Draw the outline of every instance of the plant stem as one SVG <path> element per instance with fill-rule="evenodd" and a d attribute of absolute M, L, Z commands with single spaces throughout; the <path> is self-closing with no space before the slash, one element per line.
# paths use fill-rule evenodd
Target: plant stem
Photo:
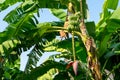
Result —
<path fill-rule="evenodd" d="M 109 57 L 105 62 L 101 72 L 102 72 L 102 74 L 105 69 L 107 63 L 109 59 Z"/>
<path fill-rule="evenodd" d="M 76 59 L 75 50 L 75 46 L 74 35 L 74 31 L 72 31 L 72 46 L 73 54 L 74 62 Z"/>

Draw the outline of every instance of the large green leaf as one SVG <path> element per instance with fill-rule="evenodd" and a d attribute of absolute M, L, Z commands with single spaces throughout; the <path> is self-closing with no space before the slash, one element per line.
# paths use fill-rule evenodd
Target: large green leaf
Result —
<path fill-rule="evenodd" d="M 24 18 L 22 17 L 26 14 L 24 13 L 29 13 L 29 15 L 33 15 L 34 12 L 36 12 L 37 14 L 38 10 L 37 12 L 38 8 L 34 2 L 32 1 L 26 1 L 19 6 L 7 14 L 4 19 L 6 21 L 9 23 L 14 23 L 18 22 L 21 18 Z M 33 16 L 28 16 L 31 17 Z M 34 18 L 36 17 L 32 17 Z M 35 19 L 35 20 L 36 20 L 37 19 Z"/>
<path fill-rule="evenodd" d="M 71 59 L 69 58 L 73 57 L 72 50 L 72 43 L 71 38 L 66 40 L 61 41 L 57 40 L 54 40 L 50 42 L 47 42 L 44 46 L 44 50 L 47 51 L 54 51 L 61 52 L 61 54 L 55 54 L 54 56 L 57 58 L 62 58 Z M 75 38 L 75 44 L 76 56 L 78 60 L 79 58 L 82 62 L 86 62 L 86 56 L 87 58 L 86 53 L 86 52 L 84 48 L 83 49 L 83 44 L 80 42 L 78 42 L 80 41 Z"/>
<path fill-rule="evenodd" d="M 117 31 L 118 28 L 120 28 L 120 24 L 117 20 L 113 20 L 109 22 L 108 21 L 107 30 L 109 33 L 113 33 L 113 32 Z"/>
<path fill-rule="evenodd" d="M 24 49 L 27 50 L 26 48 L 28 48 L 32 46 L 33 44 L 34 46 L 34 47 L 31 51 L 28 56 L 29 57 L 28 62 L 26 66 L 26 70 L 24 70 L 29 72 L 29 70 L 30 70 L 35 67 L 36 67 L 37 62 L 39 58 L 40 57 L 41 57 L 44 51 L 47 51 L 43 48 L 46 46 L 42 44 L 47 44 L 47 46 L 51 44 L 49 44 L 45 41 L 49 40 L 48 41 L 51 39 L 52 39 L 54 38 L 49 36 L 51 36 L 51 32 L 50 35 L 49 33 L 47 38 L 46 33 L 53 30 L 53 31 L 56 30 L 55 27 L 55 25 L 60 25 L 58 24 L 62 25 L 58 22 L 49 22 L 47 23 L 39 23 L 35 29 L 34 28 L 23 33 L 22 35 L 24 35 L 24 36 L 22 36 L 20 40 L 21 40 L 21 46 L 20 46 L 24 51 Z M 56 34 L 52 35 L 52 36 L 56 36 L 54 35 Z M 54 27 L 51 26 L 54 25 Z M 26 37 L 24 37 L 25 35 Z M 51 29 L 52 28 L 54 29 Z M 48 38 L 50 39 L 47 39 Z M 29 44 L 30 43 L 32 44 Z"/>
<path fill-rule="evenodd" d="M 115 10 L 117 7 L 119 0 L 115 0 L 113 4 L 113 1 L 111 0 L 105 0 L 103 7 L 103 9 L 108 9 L 106 8 Z"/>
<path fill-rule="evenodd" d="M 5 31 L 0 33 L 1 38 L 2 37 L 5 37 L 1 39 L 1 42 L 5 41 L 5 40 L 13 38 L 14 37 L 15 39 L 17 35 L 18 37 L 18 35 L 22 37 L 25 37 L 23 36 L 24 34 L 22 33 L 26 33 L 25 32 L 35 28 L 36 26 L 37 21 L 36 23 L 33 19 L 34 18 L 36 18 L 31 14 L 24 14 L 19 20 L 18 18 L 19 21 L 13 23 L 9 22 L 12 24 L 9 24 Z M 15 21 L 16 21 L 16 20 L 15 19 Z M 19 35 L 20 34 L 22 35 Z M 3 36 L 3 35 L 4 35 L 5 36 Z"/>
<path fill-rule="evenodd" d="M 23 2 L 25 0 L 13 0 L 15 1 L 7 0 L 4 0 L 0 1 L 0 12 L 5 9 L 12 5 L 17 3 L 18 2 Z"/>
<path fill-rule="evenodd" d="M 17 79 L 20 80 L 18 79 L 24 80 L 32 80 L 36 79 L 40 76 L 41 76 L 46 73 L 46 72 L 52 68 L 56 68 L 60 70 L 65 70 L 66 66 L 66 65 L 61 63 L 49 60 L 43 63 L 43 64 L 38 67 L 34 69 L 28 74 L 27 73 L 25 77 L 25 75 L 20 75 L 22 76 Z"/>
<path fill-rule="evenodd" d="M 100 13 L 101 17 L 100 15 L 100 20 L 98 24 L 97 25 L 98 27 L 102 24 L 107 20 L 108 20 L 111 15 L 111 10 L 108 9 L 111 9 L 115 10 L 117 8 L 118 2 L 120 0 L 116 0 L 114 5 L 113 2 L 114 1 L 109 0 L 105 0 L 103 7 L 103 10 L 101 14 Z M 115 15 L 116 15 L 116 14 L 115 13 Z"/>
<path fill-rule="evenodd" d="M 5 16 L 4 20 L 8 22 L 9 23 L 13 23 L 17 21 L 19 21 L 19 20 L 23 15 L 22 16 L 23 11 L 19 8 L 14 10 L 13 10 Z"/>
<path fill-rule="evenodd" d="M 106 52 L 107 48 L 107 44 L 109 43 L 107 43 L 111 37 L 111 34 L 115 32 L 120 28 L 120 23 L 119 25 L 120 20 L 119 15 L 118 15 L 120 11 L 119 7 L 117 10 L 116 8 L 115 12 L 114 10 L 112 14 L 104 16 L 102 20 L 102 22 L 101 20 L 99 24 L 98 22 L 97 29 L 97 39 L 100 40 L 100 45 L 99 47 L 100 49 L 99 48 L 100 52 L 101 55 L 105 53 L 103 52 Z"/>
<path fill-rule="evenodd" d="M 60 9 L 51 9 L 52 14 L 61 20 L 61 21 L 65 21 L 66 17 L 67 14 L 66 14 L 64 10 Z"/>
<path fill-rule="evenodd" d="M 66 6 L 61 4 L 60 1 L 61 0 L 46 0 L 42 1 L 38 0 L 38 4 L 39 8 L 54 8 L 59 9 L 57 8 L 62 9 L 66 9 Z"/>

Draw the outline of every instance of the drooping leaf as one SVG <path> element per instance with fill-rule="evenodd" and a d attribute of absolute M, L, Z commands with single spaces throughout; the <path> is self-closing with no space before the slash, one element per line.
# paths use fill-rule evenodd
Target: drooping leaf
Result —
<path fill-rule="evenodd" d="M 61 52 L 61 54 L 55 54 L 54 56 L 57 58 L 64 58 L 71 59 L 69 58 L 73 57 L 72 52 L 72 48 L 71 37 L 70 39 L 64 40 L 63 41 L 57 40 L 56 39 L 50 42 L 47 42 L 44 46 L 44 50 L 47 51 L 54 51 Z M 76 57 L 82 61 L 82 62 L 86 62 L 86 57 L 87 57 L 85 49 L 84 50 L 83 45 L 82 44 L 81 44 L 80 43 L 75 37 L 75 45 L 76 53 Z M 81 45 L 82 45 L 82 46 L 79 46 Z M 64 44 L 66 45 L 63 45 Z"/>
<path fill-rule="evenodd" d="M 19 6 L 7 14 L 4 19 L 6 21 L 9 23 L 15 23 L 19 21 L 25 14 L 25 13 L 32 12 L 29 14 L 36 13 L 38 11 L 38 7 L 36 7 L 36 4 L 32 1 L 26 1 Z M 35 20 L 36 21 L 35 17 L 33 17 Z M 33 8 L 35 9 L 32 9 Z"/>
<path fill-rule="evenodd" d="M 13 10 L 7 14 L 3 20 L 8 22 L 9 23 L 13 23 L 17 21 L 19 21 L 19 20 L 23 15 L 22 16 L 23 10 L 19 8 L 14 10 Z"/>
<path fill-rule="evenodd" d="M 8 0 L 4 0 L 0 1 L 0 12 L 5 9 L 12 5 L 17 3 L 18 2 L 23 2 L 25 0 L 16 0 L 12 1 Z"/>

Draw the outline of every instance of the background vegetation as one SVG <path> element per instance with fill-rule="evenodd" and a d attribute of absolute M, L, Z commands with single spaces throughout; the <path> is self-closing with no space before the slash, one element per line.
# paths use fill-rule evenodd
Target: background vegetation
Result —
<path fill-rule="evenodd" d="M 85 0 L 42 0 L 44 1 L 38 0 L 5 0 L 2 2 L 0 2 L 0 11 L 4 10 L 10 6 L 18 2 L 22 2 L 19 6 L 10 12 L 4 17 L 4 21 L 5 21 L 9 24 L 5 31 L 0 32 L 0 79 L 3 80 L 60 80 L 107 80 L 108 78 L 112 80 L 119 80 L 120 78 L 120 21 L 120 8 L 117 8 L 118 2 L 120 0 L 114 0 L 114 4 L 112 0 L 105 0 L 103 6 L 99 21 L 96 25 L 94 22 L 87 22 L 87 15 L 88 8 Z M 35 16 L 34 13 L 37 13 L 37 16 L 40 17 L 39 9 L 44 9 L 42 8 L 47 8 L 51 10 L 52 14 L 60 20 L 55 22 L 50 22 L 40 23 Z M 20 64 L 20 56 L 22 52 L 31 49 L 29 48 L 33 47 L 32 51 L 28 55 L 29 58 L 24 72 L 19 70 Z M 60 52 L 60 54 L 54 54 L 51 56 L 43 63 L 39 66 L 36 65 L 38 61 L 45 52 L 54 52 L 52 51 Z M 61 39 L 55 37 L 60 35 Z M 61 61 L 57 61 L 58 58 Z M 65 58 L 63 59 L 60 58 Z"/>

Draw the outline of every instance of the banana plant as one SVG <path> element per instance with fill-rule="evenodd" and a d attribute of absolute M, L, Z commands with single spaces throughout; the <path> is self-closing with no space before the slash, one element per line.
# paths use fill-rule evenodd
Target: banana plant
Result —
<path fill-rule="evenodd" d="M 100 21 L 96 25 L 94 22 L 90 22 L 86 21 L 87 15 L 88 7 L 85 0 L 46 0 L 42 1 L 38 0 L 16 0 L 12 1 L 8 0 L 4 0 L 0 2 L 0 11 L 4 10 L 10 6 L 18 2 L 22 3 L 19 6 L 6 15 L 4 19 L 8 24 L 8 26 L 4 32 L 0 32 L 0 63 L 0 79 L 22 80 L 47 79 L 45 75 L 50 75 L 49 79 L 56 80 L 66 79 L 77 80 L 99 80 L 111 78 L 111 74 L 114 80 L 118 80 L 119 78 L 120 61 L 119 57 L 120 51 L 120 42 L 119 44 L 120 39 L 119 30 L 120 24 L 119 22 L 120 18 L 119 14 L 120 8 L 117 8 L 119 0 L 115 0 L 113 5 L 113 2 L 109 0 L 105 0 L 103 6 L 103 10 L 100 17 Z M 40 17 L 39 9 L 43 9 L 44 8 L 48 8 L 55 17 L 59 18 L 60 21 L 56 22 L 50 22 L 40 23 L 37 19 L 34 14 L 37 13 L 37 16 Z M 28 56 L 29 58 L 24 72 L 19 70 L 20 62 L 19 57 L 22 52 L 30 49 L 32 46 L 33 48 Z M 54 52 L 52 51 L 60 52 L 60 54 L 54 54 L 51 56 L 44 62 L 40 66 L 36 66 L 38 61 L 45 52 Z M 56 36 L 61 36 L 57 40 Z"/>

